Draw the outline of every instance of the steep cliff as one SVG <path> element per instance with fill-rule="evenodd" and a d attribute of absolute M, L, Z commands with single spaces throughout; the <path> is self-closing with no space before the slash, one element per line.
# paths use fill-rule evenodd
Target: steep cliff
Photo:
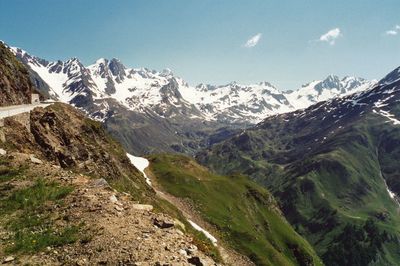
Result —
<path fill-rule="evenodd" d="M 20 104 L 25 104 L 30 103 L 31 94 L 34 90 L 33 86 L 28 75 L 27 70 L 23 64 L 19 62 L 7 47 L 0 41 L 0 106 L 6 106 Z"/>

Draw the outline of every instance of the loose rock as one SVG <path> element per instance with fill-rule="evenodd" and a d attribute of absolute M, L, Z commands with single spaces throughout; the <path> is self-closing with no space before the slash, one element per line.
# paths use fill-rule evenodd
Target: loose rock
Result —
<path fill-rule="evenodd" d="M 16 259 L 14 257 L 10 256 L 6 257 L 3 261 L 4 263 L 8 263 L 13 261 Z"/>
<path fill-rule="evenodd" d="M 119 206 L 115 206 L 115 209 L 120 212 L 123 211 L 123 208 Z"/>
<path fill-rule="evenodd" d="M 113 195 L 109 197 L 109 200 L 113 203 L 117 203 L 118 201 L 117 197 L 114 195 Z"/>
<path fill-rule="evenodd" d="M 32 163 L 38 164 L 42 164 L 43 163 L 39 158 L 38 160 L 35 156 L 34 158 L 34 155 L 30 155 L 30 159 Z"/>

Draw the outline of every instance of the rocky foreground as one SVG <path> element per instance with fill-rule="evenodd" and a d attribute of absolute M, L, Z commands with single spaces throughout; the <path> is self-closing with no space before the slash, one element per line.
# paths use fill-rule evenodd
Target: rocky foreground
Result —
<path fill-rule="evenodd" d="M 185 225 L 162 210 L 153 190 L 145 184 L 144 177 L 131 165 L 122 148 L 116 143 L 94 122 L 84 118 L 82 114 L 69 106 L 56 104 L 45 109 L 41 108 L 36 109 L 29 114 L 6 119 L 0 129 L 0 262 L 8 264 L 73 265 L 216 265 L 215 261 L 203 252 L 204 246 L 199 248 L 198 243 L 189 233 Z"/>
<path fill-rule="evenodd" d="M 24 255 L 6 256 L 2 251 L 9 245 L 12 238 L 12 233 L 2 226 L 1 231 L 2 241 L 0 252 L 4 261 L 23 264 L 27 263 L 53 265 L 61 264 L 74 265 L 113 264 L 144 265 L 215 265 L 213 260 L 204 255 L 193 243 L 192 238 L 183 233 L 182 224 L 167 215 L 153 211 L 153 206 L 140 204 L 132 200 L 131 195 L 124 193 L 120 193 L 111 188 L 104 179 L 92 179 L 87 176 L 71 173 L 45 163 L 32 162 L 29 155 L 17 153 L 13 153 L 5 156 L 12 159 L 14 165 L 14 158 L 22 163 L 29 162 L 29 165 L 35 168 L 34 172 L 44 174 L 46 181 L 55 181 L 61 185 L 73 187 L 73 192 L 63 199 L 63 204 L 46 204 L 43 214 L 50 213 L 51 218 L 61 228 L 71 225 L 82 225 L 80 231 L 85 233 L 86 237 L 77 242 L 59 247 L 48 247 L 42 252 L 32 255 Z M 2 192 L 7 187 L 13 187 L 3 197 L 19 189 L 33 185 L 35 181 L 30 178 L 8 181 L 0 185 Z M 34 174 L 30 170 L 27 175 Z M 2 225 L 6 222 L 2 220 Z"/>

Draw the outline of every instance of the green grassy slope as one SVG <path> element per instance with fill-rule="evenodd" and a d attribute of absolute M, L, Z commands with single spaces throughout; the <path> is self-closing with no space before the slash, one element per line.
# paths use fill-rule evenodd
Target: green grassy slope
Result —
<path fill-rule="evenodd" d="M 399 193 L 399 173 L 398 160 L 400 159 L 399 152 L 400 131 L 385 122 L 377 115 L 369 115 L 352 126 L 336 134 L 334 138 L 326 140 L 324 144 L 314 148 L 312 152 L 303 158 L 287 163 L 280 163 L 281 158 L 274 161 L 265 160 L 262 156 L 266 144 L 259 149 L 253 147 L 263 143 L 259 140 L 264 138 L 257 132 L 248 132 L 250 145 L 255 145 L 249 150 L 238 149 L 236 145 L 222 146 L 218 154 L 208 155 L 207 161 L 216 169 L 221 165 L 222 172 L 229 173 L 242 171 L 250 175 L 270 189 L 277 198 L 287 218 L 300 234 L 304 235 L 322 257 L 335 242 L 335 237 L 341 233 L 346 224 L 353 224 L 361 227 L 368 218 L 373 218 L 381 230 L 385 230 L 397 238 L 400 232 L 399 206 L 390 197 L 383 180 L 385 178 L 393 191 Z M 396 265 L 400 260 L 399 253 L 389 248 L 379 252 L 379 262 L 375 265 Z M 388 241 L 384 247 L 395 246 L 399 248 L 398 243 Z M 228 147 L 230 155 L 220 158 L 221 152 L 227 154 Z M 379 173 L 382 168 L 383 176 Z"/>
<path fill-rule="evenodd" d="M 283 174 L 272 177 L 270 182 L 266 181 L 271 186 L 279 180 L 287 180 L 274 190 L 282 205 L 288 219 L 294 224 L 299 232 L 307 237 L 321 255 L 331 248 L 333 239 L 342 232 L 344 226 L 348 223 L 361 226 L 364 222 L 370 218 L 374 219 L 381 229 L 389 232 L 393 235 L 399 235 L 400 221 L 398 214 L 399 207 L 390 197 L 387 191 L 382 177 L 380 173 L 381 167 L 377 144 L 382 136 L 376 136 L 371 128 L 379 122 L 379 117 L 367 117 L 357 124 L 347 129 L 316 151 L 304 161 L 295 163 L 285 167 Z M 386 125 L 380 125 L 380 133 L 384 131 Z M 397 254 L 397 262 L 391 262 L 395 266 L 400 259 Z"/>
<path fill-rule="evenodd" d="M 160 185 L 169 193 L 177 197 L 189 199 L 195 208 L 205 220 L 214 226 L 220 237 L 233 248 L 252 259 L 258 265 L 321 265 L 321 262 L 309 244 L 295 232 L 282 216 L 272 195 L 266 190 L 243 176 L 233 176 L 229 177 L 211 174 L 206 168 L 199 165 L 192 160 L 184 156 L 163 154 L 150 156 L 150 168 Z"/>

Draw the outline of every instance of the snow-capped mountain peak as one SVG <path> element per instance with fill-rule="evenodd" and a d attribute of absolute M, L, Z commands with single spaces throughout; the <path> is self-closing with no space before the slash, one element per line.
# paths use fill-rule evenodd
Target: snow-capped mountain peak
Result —
<path fill-rule="evenodd" d="M 347 76 L 341 79 L 337 76 L 333 75 L 329 75 L 328 77 L 323 80 L 316 80 L 304 85 L 299 89 L 289 93 L 287 96 L 289 100 L 293 105 L 296 109 L 300 109 L 305 108 L 311 105 L 321 101 L 325 101 L 332 98 L 342 96 L 349 95 L 349 94 L 365 90 L 373 86 L 377 82 L 374 80 L 370 81 L 357 77 Z"/>
<path fill-rule="evenodd" d="M 125 78 L 126 74 L 126 67 L 122 64 L 120 60 L 113 58 L 110 60 L 103 58 L 99 58 L 95 63 L 95 64 L 88 66 L 88 68 L 94 75 L 98 75 L 102 78 L 112 77 L 111 76 L 115 77 L 116 81 L 120 83 Z"/>
<path fill-rule="evenodd" d="M 164 68 L 160 74 L 161 76 L 166 77 L 173 77 L 174 75 L 171 69 L 167 68 L 165 68 L 165 70 Z"/>
<path fill-rule="evenodd" d="M 322 94 L 324 89 L 330 90 L 340 88 L 341 86 L 341 81 L 338 76 L 332 75 L 332 74 L 327 77 L 327 78 L 315 85 L 315 90 L 320 94 Z"/>

